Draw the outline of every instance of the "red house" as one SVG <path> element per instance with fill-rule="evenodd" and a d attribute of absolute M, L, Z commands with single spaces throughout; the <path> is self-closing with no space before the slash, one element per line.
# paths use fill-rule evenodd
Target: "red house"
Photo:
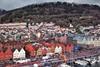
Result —
<path fill-rule="evenodd" d="M 2 51 L 0 51 L 0 60 L 4 60 L 5 59 L 4 52 Z"/>
<path fill-rule="evenodd" d="M 5 54 L 5 59 L 12 59 L 13 55 L 13 53 L 11 49 L 9 48 L 5 51 L 4 56 Z"/>

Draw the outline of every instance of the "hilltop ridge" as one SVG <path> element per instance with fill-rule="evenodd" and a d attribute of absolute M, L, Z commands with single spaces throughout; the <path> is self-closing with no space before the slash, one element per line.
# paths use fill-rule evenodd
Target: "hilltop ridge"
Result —
<path fill-rule="evenodd" d="M 19 22 L 19 23 L 24 21 L 28 18 L 31 18 L 33 22 L 34 20 L 35 24 L 37 22 L 49 22 L 51 21 L 56 23 L 57 25 L 66 26 L 69 24 L 67 23 L 72 23 L 73 25 L 80 24 L 84 26 L 85 25 L 92 25 L 100 23 L 100 7 L 96 5 L 82 4 L 69 3 L 65 2 L 48 2 L 50 3 L 34 4 L 30 5 L 20 8 L 8 11 L 3 15 L 1 15 L 1 18 L 0 23 L 10 23 Z"/>

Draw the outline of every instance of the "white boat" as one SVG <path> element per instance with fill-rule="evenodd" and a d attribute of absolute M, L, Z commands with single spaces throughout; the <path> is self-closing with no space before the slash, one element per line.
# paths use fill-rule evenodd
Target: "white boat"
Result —
<path fill-rule="evenodd" d="M 84 60 L 88 61 L 89 63 L 91 60 L 91 58 L 85 58 Z"/>
<path fill-rule="evenodd" d="M 49 56 L 45 56 L 41 58 L 44 60 L 49 59 Z"/>
<path fill-rule="evenodd" d="M 79 60 L 75 61 L 75 63 L 80 65 L 85 66 L 89 63 L 88 62 L 83 60 Z"/>
<path fill-rule="evenodd" d="M 33 67 L 39 67 L 38 64 L 33 64 Z"/>
<path fill-rule="evenodd" d="M 90 62 L 92 65 L 96 63 L 97 61 L 95 57 L 91 57 L 93 58 L 87 58 L 83 60 Z"/>
<path fill-rule="evenodd" d="M 98 60 L 94 57 L 91 62 L 92 65 L 96 63 L 97 61 Z"/>
<path fill-rule="evenodd" d="M 32 61 L 29 59 L 22 59 L 20 60 L 16 60 L 16 63 L 24 63 Z"/>
<path fill-rule="evenodd" d="M 100 56 L 98 56 L 98 61 L 96 62 L 100 62 Z"/>
<path fill-rule="evenodd" d="M 47 53 L 46 56 L 51 56 L 55 53 Z"/>
<path fill-rule="evenodd" d="M 70 67 L 72 66 L 65 64 L 67 63 L 64 63 L 59 66 L 61 67 Z"/>

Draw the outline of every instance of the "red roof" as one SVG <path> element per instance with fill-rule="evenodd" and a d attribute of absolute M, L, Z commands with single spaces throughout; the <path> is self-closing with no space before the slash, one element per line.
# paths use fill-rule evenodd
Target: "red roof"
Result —
<path fill-rule="evenodd" d="M 73 49 L 73 45 L 72 44 L 68 44 L 66 47 L 66 51 L 69 52 L 71 52 Z"/>
<path fill-rule="evenodd" d="M 11 59 L 13 54 L 12 50 L 9 48 L 5 51 L 4 55 L 5 53 L 5 58 L 7 59 Z"/>
<path fill-rule="evenodd" d="M 4 52 L 2 50 L 0 53 L 0 60 L 4 60 L 5 59 Z"/>
<path fill-rule="evenodd" d="M 53 44 L 46 42 L 44 42 L 43 45 L 49 47 L 53 46 Z"/>
<path fill-rule="evenodd" d="M 29 44 L 25 46 L 25 49 L 30 52 L 33 51 L 35 51 L 35 48 L 30 44 Z"/>
<path fill-rule="evenodd" d="M 42 54 L 45 55 L 46 55 L 47 51 L 46 49 L 42 49 Z"/>

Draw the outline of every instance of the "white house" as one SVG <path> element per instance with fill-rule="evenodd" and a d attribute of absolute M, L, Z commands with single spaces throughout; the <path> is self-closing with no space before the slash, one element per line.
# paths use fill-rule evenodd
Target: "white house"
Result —
<path fill-rule="evenodd" d="M 12 23 L 4 24 L 0 24 L 0 27 L 4 27 L 3 28 L 5 27 L 8 28 L 6 27 L 11 28 L 25 28 L 26 27 L 26 23 L 22 22 L 24 23 L 19 23 L 15 22 L 17 23 Z"/>
<path fill-rule="evenodd" d="M 13 53 L 13 59 L 25 59 L 26 57 L 26 53 L 24 49 L 22 48 L 19 52 L 17 48 Z"/>
<path fill-rule="evenodd" d="M 85 32 L 83 31 L 87 29 L 89 30 L 94 28 L 95 27 L 91 26 L 86 27 L 80 26 L 80 28 L 79 28 L 81 32 Z"/>
<path fill-rule="evenodd" d="M 57 45 L 54 52 L 57 53 L 58 53 L 58 50 L 59 52 Z"/>
<path fill-rule="evenodd" d="M 63 47 L 59 46 L 59 53 L 62 53 L 62 48 Z"/>
<path fill-rule="evenodd" d="M 68 26 L 71 28 L 73 28 L 73 25 L 71 24 Z"/>
<path fill-rule="evenodd" d="M 76 41 L 78 42 L 76 43 L 81 44 L 85 44 L 89 45 L 100 46 L 100 37 L 96 38 L 98 37 L 94 37 L 90 36 L 92 37 L 83 37 L 82 41 L 81 39 Z"/>
<path fill-rule="evenodd" d="M 56 46 L 55 51 L 55 53 L 60 53 L 58 54 L 62 53 L 62 48 L 63 47 L 59 46 L 60 47 Z"/>
<path fill-rule="evenodd" d="M 13 59 L 18 59 L 19 57 L 19 52 L 17 48 L 13 53 Z"/>
<path fill-rule="evenodd" d="M 26 57 L 26 53 L 24 49 L 22 48 L 19 53 L 19 58 L 21 59 L 25 59 Z"/>

